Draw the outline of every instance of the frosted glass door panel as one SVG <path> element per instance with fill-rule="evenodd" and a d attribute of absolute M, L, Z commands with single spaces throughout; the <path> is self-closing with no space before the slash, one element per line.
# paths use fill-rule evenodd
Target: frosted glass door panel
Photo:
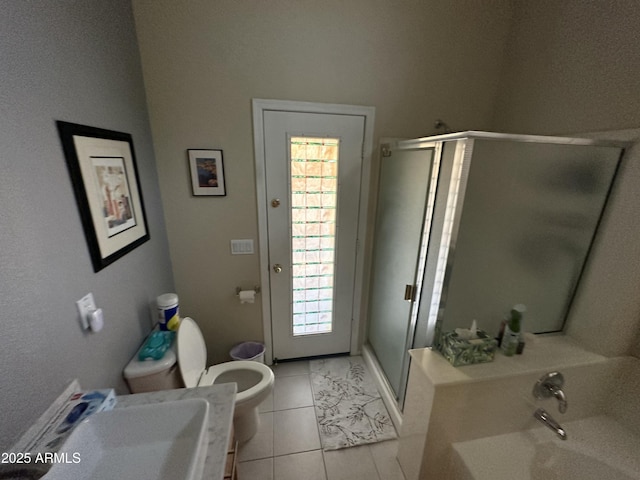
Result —
<path fill-rule="evenodd" d="M 423 150 L 397 150 L 389 157 L 382 157 L 379 185 L 369 312 L 368 340 L 395 393 L 399 394 L 402 378 L 403 365 L 406 355 L 412 303 L 404 299 L 406 285 L 414 285 L 420 247 L 433 155 L 433 149 Z"/>

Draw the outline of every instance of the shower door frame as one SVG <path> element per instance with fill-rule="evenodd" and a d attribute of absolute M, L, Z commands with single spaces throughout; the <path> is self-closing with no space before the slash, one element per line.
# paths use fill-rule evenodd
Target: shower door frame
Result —
<path fill-rule="evenodd" d="M 416 348 L 433 347 L 437 336 L 447 295 L 449 278 L 447 272 L 452 269 L 458 234 L 474 147 L 474 140 L 481 139 L 516 141 L 527 143 L 565 144 L 591 146 L 607 146 L 629 148 L 627 142 L 585 138 L 563 137 L 498 133 L 477 131 L 466 131 L 454 133 L 399 141 L 393 145 L 392 150 L 417 150 L 434 148 L 438 156 L 434 155 L 434 162 L 439 162 L 435 201 L 432 212 L 433 225 L 429 225 L 429 240 L 424 253 L 419 255 L 419 259 L 423 259 L 422 276 L 416 279 L 417 294 L 411 308 L 411 318 L 407 340 L 407 349 Z M 410 362 L 406 361 L 403 371 L 401 387 L 397 401 L 401 410 L 404 405 Z M 451 144 L 453 149 L 450 161 L 444 158 L 447 144 Z M 388 392 L 393 391 L 386 381 Z"/>
<path fill-rule="evenodd" d="M 448 274 L 453 267 L 457 240 L 472 160 L 475 140 L 515 141 L 525 143 L 542 143 L 546 144 L 619 147 L 623 149 L 629 146 L 624 142 L 585 138 L 515 134 L 475 131 L 464 131 L 450 134 L 400 141 L 396 148 L 409 149 L 421 149 L 432 148 L 435 142 L 441 145 L 441 156 L 445 153 L 445 144 L 454 144 L 454 151 L 451 165 L 446 164 L 440 168 L 448 177 L 438 179 L 438 184 L 444 180 L 442 187 L 447 191 L 439 190 L 433 217 L 439 227 L 448 222 L 448 231 L 443 233 L 444 227 L 434 232 L 440 248 L 430 250 L 426 257 L 425 278 L 432 282 L 424 287 L 416 305 L 417 310 L 414 330 L 415 334 L 410 348 L 434 347 L 438 336 L 446 301 L 450 278 Z M 420 310 L 420 304 L 425 307 Z"/>
<path fill-rule="evenodd" d="M 403 141 L 395 139 L 383 139 L 381 146 L 381 155 L 384 155 L 383 149 L 392 155 L 394 151 L 406 150 L 413 151 L 432 149 L 433 151 L 428 177 L 429 183 L 426 194 L 420 245 L 416 257 L 415 276 L 413 280 L 413 297 L 409 311 L 408 325 L 403 356 L 399 389 L 397 394 L 386 376 L 387 374 L 376 356 L 373 346 L 369 343 L 369 347 L 374 354 L 374 360 L 378 368 L 384 372 L 384 377 L 379 380 L 383 382 L 384 389 L 388 392 L 385 396 L 394 397 L 397 404 L 402 408 L 404 401 L 407 385 L 410 362 L 408 350 L 415 347 L 418 322 L 418 317 L 423 281 L 425 272 L 424 268 L 429 245 L 437 190 L 441 164 L 442 144 L 438 142 L 422 143 L 418 146 L 412 145 L 404 146 Z"/>
<path fill-rule="evenodd" d="M 451 254 L 455 248 L 455 242 L 464 195 L 473 143 L 468 134 L 481 132 L 464 132 L 459 133 L 391 142 L 387 147 L 391 150 L 419 150 L 434 149 L 423 227 L 422 238 L 417 258 L 415 283 L 405 347 L 400 387 L 396 395 L 371 345 L 367 345 L 366 357 L 382 375 L 375 373 L 378 385 L 393 418 L 397 425 L 402 423 L 401 412 L 404 406 L 408 383 L 410 363 L 409 349 L 429 347 L 433 344 L 442 297 L 446 295 L 446 285 L 442 285 L 438 292 L 434 295 L 434 287 L 438 281 L 444 280 L 446 268 L 450 267 Z M 444 146 L 450 140 L 470 140 L 451 142 L 454 146 L 450 162 L 442 159 L 446 152 Z M 450 224 L 451 230 L 444 232 L 444 222 L 448 210 L 454 214 Z M 389 403 L 393 397 L 398 408 Z M 442 258 L 441 253 L 444 248 L 446 255 Z M 458 175 L 457 179 L 452 179 L 452 175 Z"/>

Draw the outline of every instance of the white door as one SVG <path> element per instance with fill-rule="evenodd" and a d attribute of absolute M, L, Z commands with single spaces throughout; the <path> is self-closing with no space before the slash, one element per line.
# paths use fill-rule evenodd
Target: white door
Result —
<path fill-rule="evenodd" d="M 351 339 L 358 231 L 358 222 L 365 127 L 365 116 L 281 111 L 264 111 L 263 115 L 264 141 L 264 161 L 268 250 L 271 332 L 274 359 L 285 359 L 350 352 Z"/>

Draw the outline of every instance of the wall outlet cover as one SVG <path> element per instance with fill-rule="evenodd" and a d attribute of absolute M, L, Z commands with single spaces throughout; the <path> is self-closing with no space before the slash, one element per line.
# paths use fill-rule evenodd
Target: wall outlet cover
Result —
<path fill-rule="evenodd" d="M 89 316 L 90 312 L 96 310 L 96 306 L 94 298 L 92 293 L 89 293 L 81 299 L 76 302 L 77 306 L 80 316 L 81 323 L 84 330 L 87 330 L 89 327 Z"/>

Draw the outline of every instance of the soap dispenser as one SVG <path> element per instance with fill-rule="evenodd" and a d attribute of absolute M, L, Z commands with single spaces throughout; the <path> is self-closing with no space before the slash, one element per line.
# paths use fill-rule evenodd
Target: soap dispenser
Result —
<path fill-rule="evenodd" d="M 526 306 L 522 304 L 517 304 L 512 307 L 508 321 L 506 325 L 501 345 L 502 350 L 506 356 L 513 356 L 516 352 L 518 346 L 522 325 L 522 321 L 523 315 L 526 310 Z"/>

